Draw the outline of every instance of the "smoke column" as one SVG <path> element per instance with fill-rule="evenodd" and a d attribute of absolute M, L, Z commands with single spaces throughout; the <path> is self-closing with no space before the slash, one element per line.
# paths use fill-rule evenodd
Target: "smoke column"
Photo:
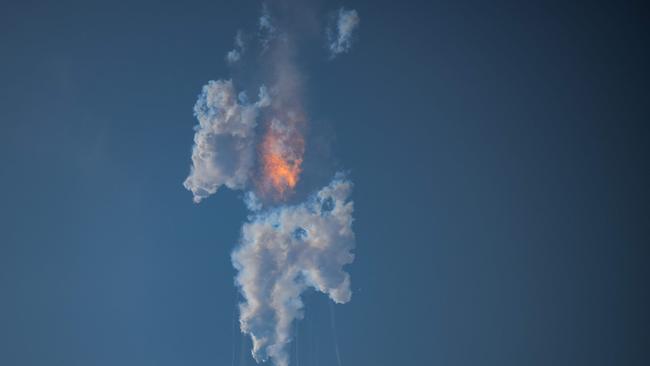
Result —
<path fill-rule="evenodd" d="M 240 240 L 230 256 L 237 273 L 235 281 L 243 300 L 238 306 L 240 331 L 252 340 L 252 356 L 259 363 L 270 359 L 275 366 L 288 366 L 290 343 L 296 337 L 296 362 L 298 358 L 297 339 L 297 321 L 304 317 L 303 293 L 310 288 L 327 295 L 333 302 L 341 304 L 351 300 L 350 276 L 343 268 L 353 262 L 354 234 L 352 230 L 353 204 L 350 199 L 353 184 L 344 173 L 337 173 L 326 187 L 302 187 L 302 192 L 313 192 L 305 198 L 296 195 L 306 163 L 305 152 L 309 145 L 305 135 L 310 120 L 304 105 L 304 78 L 295 60 L 301 44 L 321 38 L 321 47 L 330 59 L 351 49 L 354 30 L 358 28 L 359 18 L 355 10 L 339 9 L 334 23 L 324 29 L 306 1 L 278 1 L 263 3 L 257 29 L 252 31 L 237 30 L 233 49 L 227 52 L 224 60 L 232 67 L 240 67 L 243 59 L 252 55 L 258 59 L 257 68 L 249 72 L 260 76 L 261 85 L 247 85 L 236 79 L 211 80 L 203 87 L 194 107 L 194 114 L 199 123 L 195 129 L 191 171 L 183 184 L 193 195 L 194 202 L 199 203 L 223 187 L 245 191 L 244 202 L 250 211 L 248 219 L 242 226 Z M 246 91 L 254 91 L 253 101 Z M 340 358 L 337 345 L 337 359 L 340 366 Z M 242 338 L 242 353 L 246 344 Z M 240 364 L 246 362 L 242 354 Z"/>

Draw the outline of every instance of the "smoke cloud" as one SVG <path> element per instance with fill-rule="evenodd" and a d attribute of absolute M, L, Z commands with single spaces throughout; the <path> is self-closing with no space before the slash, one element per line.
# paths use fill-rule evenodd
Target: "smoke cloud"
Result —
<path fill-rule="evenodd" d="M 328 186 L 322 189 L 305 203 L 294 206 L 282 206 L 254 216 L 243 226 L 240 246 L 232 253 L 232 261 L 238 272 L 236 281 L 245 300 L 240 309 L 241 331 L 251 335 L 253 342 L 253 356 L 257 362 L 265 361 L 270 357 L 277 366 L 285 366 L 289 364 L 288 345 L 291 340 L 292 322 L 303 317 L 303 303 L 300 295 L 310 287 L 327 295 L 337 303 L 346 303 L 351 299 L 350 278 L 342 267 L 353 262 L 354 235 L 352 229 L 353 203 L 348 201 L 352 185 L 344 176 L 338 175 Z"/>
<path fill-rule="evenodd" d="M 347 10 L 343 8 L 340 8 L 335 23 L 328 28 L 327 32 L 329 44 L 330 57 L 333 58 L 342 53 L 348 52 L 352 48 L 353 34 L 354 32 L 359 25 L 360 19 L 356 11 L 357 10 Z"/>
<path fill-rule="evenodd" d="M 216 192 L 219 187 L 223 185 L 231 189 L 245 189 L 251 176 L 254 160 L 255 147 L 254 146 L 256 121 L 260 110 L 270 105 L 270 98 L 267 90 L 264 86 L 260 88 L 258 102 L 249 104 L 245 93 L 236 93 L 232 81 L 228 80 L 209 81 L 204 87 L 194 107 L 194 113 L 199 122 L 195 129 L 194 144 L 192 151 L 192 165 L 190 174 L 184 182 L 184 186 L 193 193 L 194 201 L 198 203 L 203 199 Z"/>
<path fill-rule="evenodd" d="M 240 29 L 236 34 L 234 41 L 234 48 L 226 54 L 226 59 L 229 64 L 233 64 L 240 60 L 243 55 L 245 51 L 245 43 L 243 33 Z"/>
<path fill-rule="evenodd" d="M 300 43 L 311 38 L 298 29 L 312 29 L 316 22 L 302 2 L 293 7 L 284 2 L 263 3 L 257 31 L 258 42 L 244 41 L 243 32 L 237 31 L 234 49 L 226 54 L 226 63 L 235 63 L 257 51 L 259 65 L 257 69 L 245 71 L 256 76 L 249 79 L 264 81 L 261 86 L 237 86 L 243 90 L 259 90 L 256 102 L 251 102 L 245 92 L 238 91 L 233 80 L 210 81 L 203 87 L 194 107 L 194 114 L 198 121 L 195 131 L 190 173 L 183 184 L 191 193 L 196 204 L 214 193 L 222 186 L 244 191 L 243 200 L 250 213 L 248 220 L 242 227 L 240 241 L 230 257 L 238 273 L 235 281 L 243 300 L 239 307 L 239 323 L 242 334 L 250 336 L 253 346 L 251 353 L 257 362 L 271 360 L 275 366 L 288 366 L 293 325 L 305 315 L 301 296 L 309 287 L 325 294 L 337 303 L 345 303 L 351 300 L 350 277 L 343 267 L 353 262 L 354 235 L 352 228 L 353 203 L 349 200 L 353 183 L 341 172 L 325 187 L 304 187 L 304 192 L 316 192 L 300 203 L 287 203 L 301 201 L 293 195 L 301 181 L 308 145 L 304 134 L 310 120 L 303 103 L 304 90 L 303 77 L 296 61 Z M 328 31 L 330 38 L 329 50 L 332 57 L 350 49 L 353 32 L 360 22 L 356 11 L 340 8 L 335 26 Z M 314 30 L 312 37 L 322 33 Z M 301 20 L 287 19 L 288 15 Z"/>

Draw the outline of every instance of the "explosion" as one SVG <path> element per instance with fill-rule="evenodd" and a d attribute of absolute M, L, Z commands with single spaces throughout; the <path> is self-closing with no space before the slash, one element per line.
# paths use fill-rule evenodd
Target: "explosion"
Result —
<path fill-rule="evenodd" d="M 259 188 L 263 195 L 269 196 L 275 200 L 284 200 L 291 193 L 298 182 L 300 174 L 302 170 L 301 166 L 303 161 L 304 147 L 304 138 L 297 127 L 298 121 L 293 121 L 285 125 L 277 119 L 273 119 L 270 123 L 267 131 L 260 145 L 260 154 L 262 173 L 261 185 Z"/>
<path fill-rule="evenodd" d="M 317 35 L 311 26 L 286 18 L 295 12 L 283 2 L 263 2 L 257 35 L 239 30 L 235 38 L 235 48 L 227 53 L 226 60 L 231 67 L 245 67 L 242 58 L 257 51 L 260 84 L 250 86 L 240 80 L 224 79 L 208 82 L 202 89 L 194 108 L 194 113 L 199 123 L 195 128 L 194 142 L 190 172 L 183 184 L 193 195 L 194 202 L 199 203 L 223 186 L 245 192 L 244 201 L 249 210 L 247 221 L 243 224 L 239 241 L 232 253 L 232 263 L 237 271 L 236 284 L 240 291 L 239 318 L 240 331 L 252 340 L 251 354 L 257 363 L 270 360 L 274 366 L 289 366 L 294 324 L 304 317 L 303 293 L 311 288 L 326 295 L 335 303 L 342 304 L 350 301 L 352 294 L 349 275 L 344 268 L 354 261 L 353 203 L 350 198 L 353 183 L 343 174 L 338 172 L 327 186 L 321 187 L 303 183 L 300 191 L 311 195 L 289 200 L 297 187 L 305 166 L 309 172 L 317 162 L 305 158 L 306 134 L 309 118 L 305 108 L 303 81 L 296 59 L 297 47 Z M 353 41 L 352 33 L 359 23 L 357 11 L 340 8 L 334 28 L 327 30 L 330 59 L 349 50 Z M 246 92 L 258 89 L 256 101 L 250 99 Z M 299 5 L 303 0 L 290 0 Z M 241 364 L 246 362 L 242 355 Z"/>

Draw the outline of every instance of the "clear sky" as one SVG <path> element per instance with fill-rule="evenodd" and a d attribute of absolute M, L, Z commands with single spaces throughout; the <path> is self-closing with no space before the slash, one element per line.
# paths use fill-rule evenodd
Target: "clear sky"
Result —
<path fill-rule="evenodd" d="M 319 8 L 332 11 L 342 6 L 357 10 L 362 21 L 352 51 L 332 61 L 316 47 L 300 59 L 306 78 L 306 105 L 333 169 L 346 169 L 354 183 L 356 260 L 348 269 L 352 277 L 352 302 L 334 307 L 337 329 L 333 335 L 329 304 L 323 295 L 307 293 L 306 317 L 298 326 L 298 345 L 291 349 L 292 365 L 335 365 L 337 343 L 342 365 L 647 365 L 650 361 L 647 270 L 648 250 L 648 69 L 648 14 L 641 2 L 587 2 L 572 5 L 547 1 L 358 1 L 318 1 Z M 247 214 L 239 192 L 223 189 L 197 206 L 182 184 L 189 171 L 194 119 L 191 109 L 204 83 L 231 75 L 224 58 L 239 27 L 256 27 L 260 2 L 249 0 L 100 2 L 102 1 L 5 1 L 0 17 L 0 364 L 16 366 L 90 366 L 254 365 L 232 324 L 236 295 L 230 257 Z"/>

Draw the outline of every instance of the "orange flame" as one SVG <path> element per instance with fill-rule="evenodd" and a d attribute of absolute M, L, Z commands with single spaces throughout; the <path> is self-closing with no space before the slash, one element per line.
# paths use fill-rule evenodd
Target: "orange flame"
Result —
<path fill-rule="evenodd" d="M 269 124 L 269 128 L 260 146 L 261 152 L 263 180 L 263 192 L 270 193 L 277 199 L 284 199 L 294 188 L 298 182 L 300 174 L 302 170 L 301 166 L 303 161 L 304 145 L 304 140 L 297 128 L 278 125 L 280 124 L 275 120 Z"/>

